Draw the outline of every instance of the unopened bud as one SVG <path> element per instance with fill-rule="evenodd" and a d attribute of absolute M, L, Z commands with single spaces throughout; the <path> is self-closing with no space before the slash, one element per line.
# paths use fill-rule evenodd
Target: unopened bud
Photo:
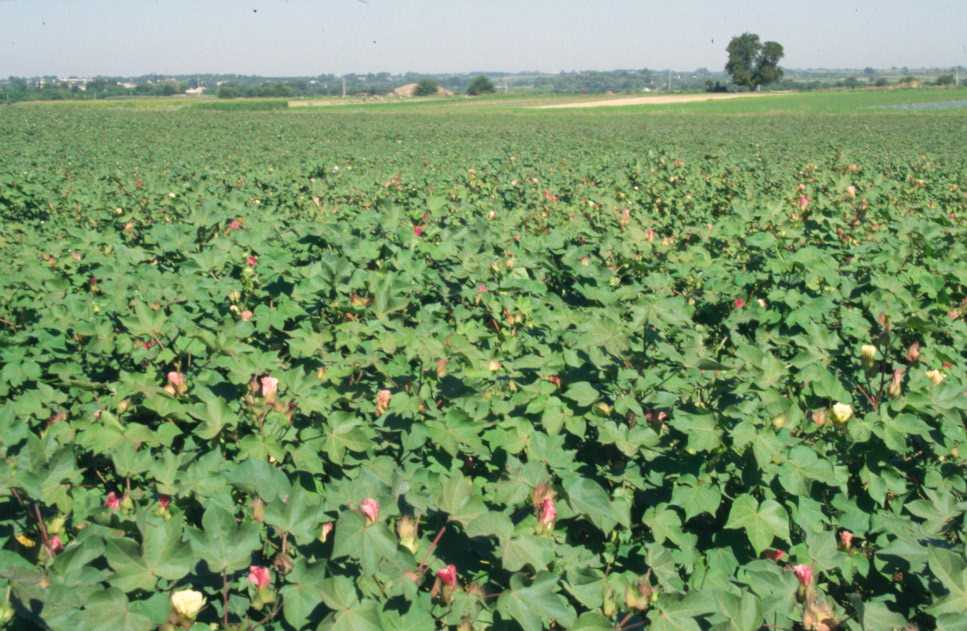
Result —
<path fill-rule="evenodd" d="M 402 516 L 397 523 L 397 532 L 401 545 L 409 550 L 411 553 L 416 554 L 418 547 L 418 524 L 416 520 L 409 516 Z"/>
<path fill-rule="evenodd" d="M 261 498 L 257 497 L 252 500 L 251 508 L 252 506 L 252 516 L 253 520 L 260 523 L 264 521 L 265 505 Z"/>

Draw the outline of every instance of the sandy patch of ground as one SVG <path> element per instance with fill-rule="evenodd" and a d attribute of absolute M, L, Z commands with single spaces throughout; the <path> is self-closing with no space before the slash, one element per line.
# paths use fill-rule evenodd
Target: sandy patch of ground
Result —
<path fill-rule="evenodd" d="M 625 97 L 609 99 L 550 105 L 535 106 L 535 109 L 589 108 L 651 104 L 655 105 L 713 101 L 770 96 L 778 93 L 716 93 L 694 94 L 664 95 L 636 97 Z"/>

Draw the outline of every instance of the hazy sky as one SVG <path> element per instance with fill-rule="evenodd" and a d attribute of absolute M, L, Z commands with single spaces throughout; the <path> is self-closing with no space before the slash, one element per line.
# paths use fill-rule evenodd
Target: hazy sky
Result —
<path fill-rule="evenodd" d="M 209 72 L 291 75 L 380 71 L 455 72 L 478 70 L 563 70 L 631 68 L 722 69 L 725 46 L 732 35 L 748 30 L 785 44 L 787 67 L 944 66 L 967 65 L 967 0 L 519 0 L 119 0 L 0 0 L 0 75 L 133 75 L 145 73 L 182 74 Z"/>

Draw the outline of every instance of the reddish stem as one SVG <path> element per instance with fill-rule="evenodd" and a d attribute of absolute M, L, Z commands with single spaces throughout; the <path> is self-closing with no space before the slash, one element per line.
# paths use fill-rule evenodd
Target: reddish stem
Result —
<path fill-rule="evenodd" d="M 417 569 L 417 573 L 421 575 L 426 572 L 427 567 L 426 562 L 430 554 L 432 554 L 435 549 L 438 545 L 446 529 L 447 523 L 438 531 L 427 552 Z"/>
<path fill-rule="evenodd" d="M 37 522 L 38 528 L 41 535 L 44 546 L 49 548 L 49 538 L 45 523 L 41 513 L 37 504 L 35 502 L 33 506 L 34 515 Z"/>

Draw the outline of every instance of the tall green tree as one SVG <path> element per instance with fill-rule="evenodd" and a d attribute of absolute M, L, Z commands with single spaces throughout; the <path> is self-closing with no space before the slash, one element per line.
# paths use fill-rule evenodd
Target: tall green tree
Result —
<path fill-rule="evenodd" d="M 495 86 L 489 78 L 483 75 L 480 75 L 473 79 L 469 85 L 466 93 L 472 96 L 495 92 Z"/>
<path fill-rule="evenodd" d="M 784 54 L 783 46 L 778 42 L 770 41 L 762 42 L 757 34 L 747 32 L 732 38 L 727 48 L 728 60 L 725 69 L 731 76 L 734 83 L 752 90 L 758 89 L 759 86 L 775 82 L 781 79 L 783 75 L 782 69 L 778 65 Z"/>
<path fill-rule="evenodd" d="M 415 96 L 430 96 L 438 94 L 439 86 L 438 82 L 432 79 L 423 79 L 418 84 L 415 92 Z"/>

